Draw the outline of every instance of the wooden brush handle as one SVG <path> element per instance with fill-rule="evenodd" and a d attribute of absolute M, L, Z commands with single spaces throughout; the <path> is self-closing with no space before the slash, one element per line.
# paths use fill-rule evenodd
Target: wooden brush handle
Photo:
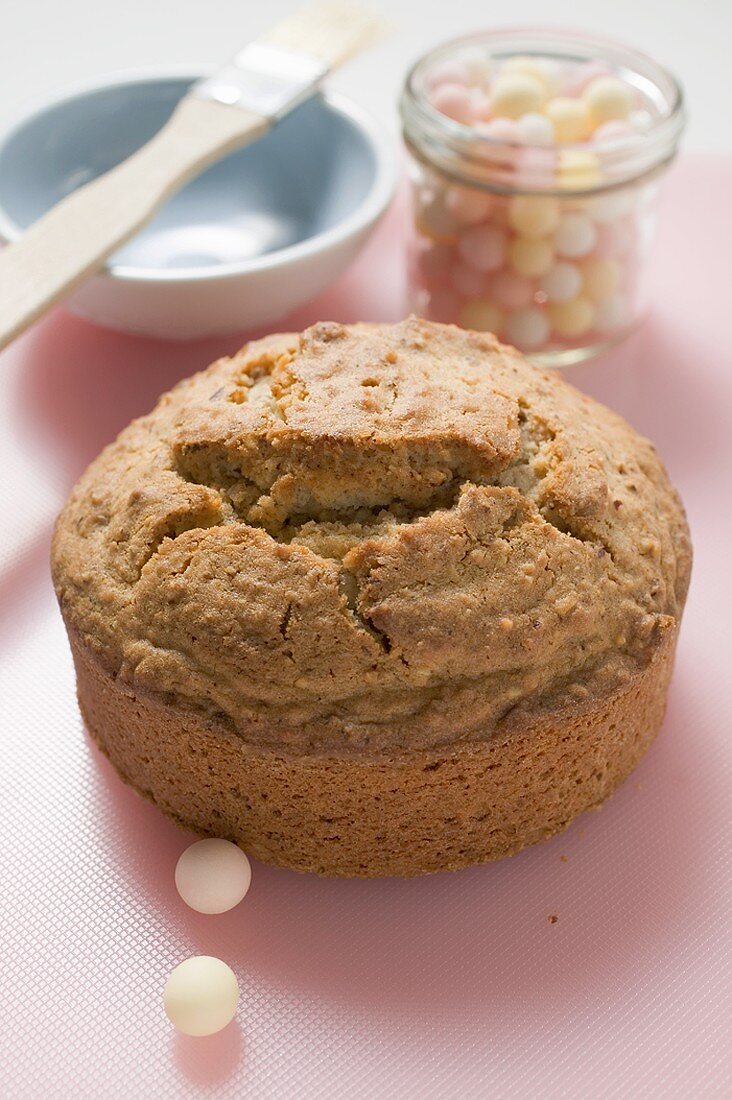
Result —
<path fill-rule="evenodd" d="M 266 119 L 237 107 L 188 96 L 181 101 L 169 121 L 147 144 L 115 168 L 69 195 L 29 228 L 19 240 L 0 251 L 0 350 L 92 273 L 100 269 L 119 246 L 135 234 L 176 190 L 218 158 L 260 136 L 270 127 Z"/>

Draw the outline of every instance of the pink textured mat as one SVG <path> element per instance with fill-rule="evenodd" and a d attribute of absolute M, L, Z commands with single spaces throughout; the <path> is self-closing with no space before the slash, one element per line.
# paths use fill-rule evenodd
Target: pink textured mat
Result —
<path fill-rule="evenodd" d="M 695 572 L 668 715 L 662 734 L 641 767 L 601 812 L 584 817 L 563 836 L 501 864 L 414 881 L 324 881 L 255 865 L 252 891 L 240 909 L 216 918 L 188 912 L 173 890 L 173 866 L 188 839 L 122 785 L 84 735 L 74 700 L 71 664 L 47 573 L 49 527 L 68 487 L 101 446 L 175 380 L 237 345 L 235 340 L 175 347 L 105 332 L 58 314 L 2 356 L 0 420 L 0 810 L 0 1096 L 11 1098 L 350 1098 L 731 1097 L 732 756 L 730 548 L 732 544 L 732 302 L 730 298 L 732 162 L 688 157 L 672 172 L 654 275 L 655 312 L 639 333 L 599 363 L 573 371 L 573 381 L 614 407 L 655 440 L 687 502 L 696 548 Z M 243 988 L 238 1020 L 217 1037 L 198 1041 L 176 1035 L 161 1012 L 161 988 L 171 966 L 192 953 L 218 954 L 235 968 Z M 401 311 L 397 217 L 395 213 L 339 288 L 296 317 L 297 325 L 319 318 L 396 318 Z"/>

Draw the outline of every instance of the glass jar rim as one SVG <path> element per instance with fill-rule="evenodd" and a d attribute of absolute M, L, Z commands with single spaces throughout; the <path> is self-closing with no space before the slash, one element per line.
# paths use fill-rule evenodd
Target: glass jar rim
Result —
<path fill-rule="evenodd" d="M 607 37 L 555 27 L 514 26 L 462 36 L 443 43 L 421 56 L 407 73 L 399 105 L 405 140 L 415 156 L 456 179 L 503 193 L 584 194 L 615 189 L 653 173 L 673 159 L 686 121 L 682 85 L 672 73 L 648 55 Z M 604 59 L 636 77 L 636 84 L 653 89 L 664 101 L 664 109 L 636 139 L 607 138 L 599 142 L 589 141 L 551 145 L 496 138 L 447 117 L 430 104 L 424 92 L 426 75 L 431 67 L 465 49 L 488 46 L 487 56 L 512 56 L 561 57 L 583 63 Z M 575 168 L 558 184 L 555 172 L 558 155 Z M 593 158 L 602 174 L 592 179 L 587 171 L 588 157 Z M 525 158 L 528 150 L 531 159 L 523 167 L 520 184 L 516 176 L 517 158 Z"/>

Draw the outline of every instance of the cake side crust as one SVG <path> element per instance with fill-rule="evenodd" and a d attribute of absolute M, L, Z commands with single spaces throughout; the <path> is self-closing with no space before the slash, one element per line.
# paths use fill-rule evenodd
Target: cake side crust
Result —
<path fill-rule="evenodd" d="M 504 857 L 563 830 L 578 814 L 600 805 L 631 772 L 652 742 L 662 722 L 675 651 L 677 623 L 667 629 L 649 664 L 621 688 L 585 711 L 556 713 L 508 723 L 491 738 L 434 749 L 356 757 L 292 754 L 251 745 L 226 727 L 114 678 L 72 628 L 70 632 L 81 710 L 89 732 L 123 779 L 179 824 L 201 834 L 230 838 L 259 860 L 299 871 L 335 876 L 410 876 L 459 868 Z"/>

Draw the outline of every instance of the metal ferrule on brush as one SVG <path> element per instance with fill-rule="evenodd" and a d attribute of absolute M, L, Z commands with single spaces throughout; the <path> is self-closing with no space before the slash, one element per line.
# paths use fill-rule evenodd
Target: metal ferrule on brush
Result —
<path fill-rule="evenodd" d="M 196 83 L 190 93 L 198 98 L 211 99 L 223 104 L 236 106 L 269 119 L 274 123 L 300 103 L 308 99 L 329 71 L 329 66 L 316 57 L 259 42 L 253 42 L 242 49 L 230 64 L 211 76 Z"/>

